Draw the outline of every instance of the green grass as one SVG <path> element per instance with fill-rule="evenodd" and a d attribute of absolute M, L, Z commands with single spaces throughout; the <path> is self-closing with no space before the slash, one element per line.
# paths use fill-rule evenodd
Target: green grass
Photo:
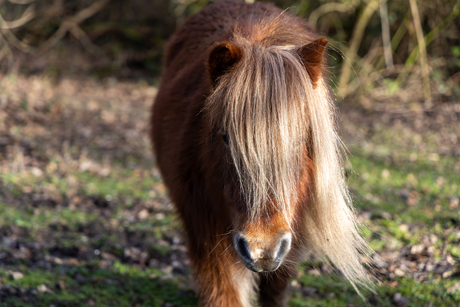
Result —
<path fill-rule="evenodd" d="M 159 271 L 152 269 L 143 269 L 126 265 L 116 262 L 111 269 L 105 270 L 99 268 L 95 265 L 91 267 L 59 267 L 46 272 L 42 270 L 23 267 L 13 268 L 27 273 L 18 281 L 10 280 L 6 271 L 0 271 L 0 277 L 9 285 L 20 288 L 30 288 L 35 289 L 42 285 L 50 289 L 51 293 L 45 292 L 30 297 L 24 296 L 20 299 L 13 297 L 7 298 L 2 302 L 3 306 L 98 306 L 150 306 L 159 307 L 168 302 L 172 306 L 196 306 L 197 301 L 192 291 L 181 289 L 178 282 L 174 279 L 164 280 L 158 277 Z M 76 275 L 80 280 L 75 280 Z"/>
<path fill-rule="evenodd" d="M 380 307 L 396 305 L 393 298 L 396 293 L 399 293 L 407 299 L 407 306 L 419 307 L 420 306 L 435 306 L 450 307 L 457 306 L 460 301 L 460 292 L 449 293 L 445 290 L 459 281 L 446 281 L 434 279 L 424 283 L 419 283 L 409 278 L 397 278 L 398 286 L 393 288 L 382 286 L 376 286 L 374 296 L 364 290 L 365 296 L 367 296 L 371 305 Z M 305 287 L 309 287 L 310 291 L 315 291 L 316 296 L 314 299 L 306 300 L 301 296 L 300 291 L 296 291 L 290 301 L 289 306 L 293 306 L 297 307 L 304 306 L 339 307 L 354 306 L 366 306 L 362 300 L 350 285 L 336 277 L 330 276 L 315 276 L 304 274 L 299 280 L 300 284 Z"/>
<path fill-rule="evenodd" d="M 349 175 L 349 183 L 354 195 L 356 208 L 372 213 L 375 217 L 364 231 L 373 249 L 378 252 L 383 251 L 390 241 L 397 247 L 419 244 L 424 236 L 432 234 L 442 237 L 446 229 L 454 227 L 458 216 L 458 209 L 454 215 L 447 198 L 459 194 L 460 180 L 451 166 L 455 161 L 449 157 L 434 164 L 425 160 L 409 163 L 403 160 L 386 163 L 384 157 L 356 150 L 350 159 L 354 172 Z M 27 265 L 2 266 L 0 273 L 2 284 L 29 291 L 45 284 L 51 292 L 39 293 L 32 297 L 24 296 L 20 298 L 10 297 L 5 300 L 7 306 L 161 306 L 166 303 L 176 306 L 196 306 L 196 298 L 189 285 L 179 287 L 176 278 L 161 280 L 167 274 L 157 269 L 116 261 L 108 268 L 99 268 L 96 260 L 81 266 L 56 266 L 51 269 Z M 31 229 L 30 242 L 35 239 L 34 233 L 39 233 L 53 224 L 66 225 L 75 236 L 57 237 L 61 245 L 79 244 L 88 246 L 92 244 L 119 255 L 123 250 L 105 249 L 106 244 L 117 241 L 116 233 L 108 233 L 85 243 L 81 236 L 75 234 L 80 226 L 98 222 L 108 229 L 110 219 L 123 220 L 123 212 L 136 201 L 150 200 L 149 190 L 161 183 L 151 176 L 140 176 L 126 169 L 112 171 L 110 177 L 101 177 L 88 172 L 71 174 L 77 178 L 80 193 L 87 195 L 111 195 L 115 201 L 125 199 L 126 203 L 111 204 L 112 208 L 109 219 L 102 219 L 94 212 L 67 207 L 57 209 L 35 210 L 31 207 L 25 210 L 0 202 L 0 222 L 2 226 L 12 225 Z M 460 303 L 460 291 L 446 292 L 457 280 L 432 277 L 422 282 L 417 281 L 410 277 L 397 277 L 394 287 L 384 283 L 376 286 L 376 294 L 364 291 L 365 297 L 375 306 L 394 306 L 393 296 L 400 292 L 408 301 L 408 306 L 455 306 Z M 347 282 L 337 276 L 324 274 L 316 276 L 305 273 L 297 280 L 302 288 L 293 291 L 289 306 L 365 306 L 364 302 Z M 7 174 L 2 176 L 5 184 L 10 187 L 14 195 L 21 196 L 21 185 L 33 185 L 35 189 L 52 184 L 65 196 L 68 187 L 65 180 L 55 177 L 38 180 L 31 177 L 23 177 Z M 172 215 L 168 214 L 159 221 L 151 218 L 129 223 L 122 226 L 132 231 L 147 231 L 154 237 L 161 237 L 163 231 L 180 227 Z M 447 252 L 457 261 L 460 254 L 459 237 L 453 232 L 435 245 L 438 257 L 443 244 L 447 245 Z M 149 248 L 151 255 L 168 256 L 171 247 L 155 245 Z M 399 194 L 400 189 L 417 192 L 417 200 L 410 205 Z M 11 280 L 7 270 L 24 272 L 24 277 L 18 280 Z M 315 290 L 311 296 L 302 293 L 304 287 Z M 412 229 L 400 228 L 402 223 L 414 225 Z M 440 185 L 433 178 L 444 177 L 444 184 Z M 85 277 L 83 282 L 74 280 L 77 275 Z M 59 282 L 64 284 L 65 288 L 59 287 Z M 384 218 L 388 213 L 392 218 Z"/>

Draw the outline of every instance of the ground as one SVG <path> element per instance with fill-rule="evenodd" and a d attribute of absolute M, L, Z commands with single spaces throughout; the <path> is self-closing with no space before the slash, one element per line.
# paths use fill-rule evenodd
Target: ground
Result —
<path fill-rule="evenodd" d="M 149 110 L 157 90 L 156 86 L 144 81 L 133 82 L 104 79 L 11 75 L 1 75 L 0 80 L 0 306 L 197 306 L 186 249 L 181 230 L 153 159 L 148 136 Z M 339 103 L 341 132 L 350 154 L 346 167 L 350 187 L 360 220 L 365 226 L 362 231 L 374 250 L 372 271 L 375 275 L 375 291 L 362 290 L 365 300 L 372 306 L 458 306 L 460 302 L 460 218 L 459 213 L 460 173 L 460 103 L 447 102 L 424 109 L 423 104 L 409 105 L 361 104 L 351 101 Z M 316 261 L 300 265 L 300 275 L 291 283 L 292 293 L 289 306 L 366 306 L 365 302 L 326 262 Z"/>

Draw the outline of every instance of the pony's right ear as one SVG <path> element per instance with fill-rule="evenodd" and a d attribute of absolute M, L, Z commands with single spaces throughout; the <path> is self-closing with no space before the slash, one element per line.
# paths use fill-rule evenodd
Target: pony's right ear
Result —
<path fill-rule="evenodd" d="M 325 48 L 328 41 L 324 38 L 319 38 L 312 42 L 303 46 L 297 51 L 310 77 L 313 87 L 317 87 L 316 86 L 319 80 L 323 71 Z"/>
<path fill-rule="evenodd" d="M 214 46 L 209 55 L 207 62 L 207 66 L 210 79 L 212 84 L 215 85 L 218 78 L 223 75 L 242 58 L 242 53 L 240 49 L 230 42 L 223 42 Z"/>

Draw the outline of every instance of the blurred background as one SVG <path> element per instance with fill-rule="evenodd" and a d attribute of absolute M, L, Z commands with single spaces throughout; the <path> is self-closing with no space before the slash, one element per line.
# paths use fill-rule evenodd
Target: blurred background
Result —
<path fill-rule="evenodd" d="M 0 303 L 12 306 L 197 306 L 183 237 L 152 156 L 148 135 L 150 110 L 161 79 L 162 59 L 168 38 L 186 18 L 214 1 L 200 0 L 0 0 Z M 460 302 L 460 221 L 459 208 L 460 184 L 460 0 L 275 0 L 270 2 L 308 21 L 328 40 L 328 76 L 338 109 L 341 134 L 350 154 L 346 167 L 349 183 L 360 220 L 368 227 L 362 231 L 375 251 L 372 270 L 376 276 L 376 293 L 364 293 L 369 304 L 375 306 L 458 306 Z M 292 281 L 290 306 L 365 306 L 363 302 L 326 261 L 316 259 L 301 266 L 298 278 Z"/>
<path fill-rule="evenodd" d="M 460 4 L 456 0 L 410 1 L 405 0 L 387 1 L 356 0 L 342 1 L 317 0 L 307 1 L 276 0 L 272 2 L 278 6 L 309 21 L 323 35 L 329 39 L 331 77 L 342 98 L 363 91 L 373 93 L 373 89 L 383 87 L 390 96 L 397 95 L 400 89 L 411 88 L 411 98 L 447 102 L 460 95 L 459 82 L 460 78 L 459 21 Z M 213 1 L 201 0 L 173 0 L 89 1 L 4 0 L 0 6 L 2 36 L 0 42 L 0 58 L 3 72 L 32 74 L 45 71 L 50 74 L 89 74 L 100 77 L 113 76 L 124 78 L 134 78 L 136 72 L 154 78 L 160 74 L 162 55 L 168 38 L 187 16 L 195 13 Z M 408 97 L 398 97 L 401 102 L 408 102 Z M 375 93 L 372 98 L 382 98 Z"/>

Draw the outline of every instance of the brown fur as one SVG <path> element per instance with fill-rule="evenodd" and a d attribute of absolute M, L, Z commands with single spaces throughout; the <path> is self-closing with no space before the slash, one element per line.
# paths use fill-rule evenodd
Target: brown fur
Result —
<path fill-rule="evenodd" d="M 359 263 L 358 251 L 366 251 L 366 245 L 357 233 L 355 219 L 349 205 L 340 167 L 339 147 L 334 130 L 329 96 L 322 76 L 326 40 L 317 37 L 316 33 L 301 19 L 288 14 L 270 4 L 261 3 L 249 4 L 237 1 L 225 1 L 210 6 L 190 18 L 172 37 L 167 50 L 163 78 L 152 112 L 152 139 L 158 165 L 184 227 L 201 305 L 209 307 L 250 306 L 252 291 L 263 306 L 285 306 L 289 279 L 297 273 L 295 267 L 308 250 L 330 258 L 352 283 L 365 279 L 365 274 Z M 285 233 L 292 234 L 291 249 L 276 272 L 259 274 L 248 271 L 235 251 L 232 238 L 237 232 L 245 235 L 251 249 L 260 251 L 262 262 L 279 242 L 276 238 Z M 228 134 L 229 144 L 223 142 L 223 131 Z"/>

